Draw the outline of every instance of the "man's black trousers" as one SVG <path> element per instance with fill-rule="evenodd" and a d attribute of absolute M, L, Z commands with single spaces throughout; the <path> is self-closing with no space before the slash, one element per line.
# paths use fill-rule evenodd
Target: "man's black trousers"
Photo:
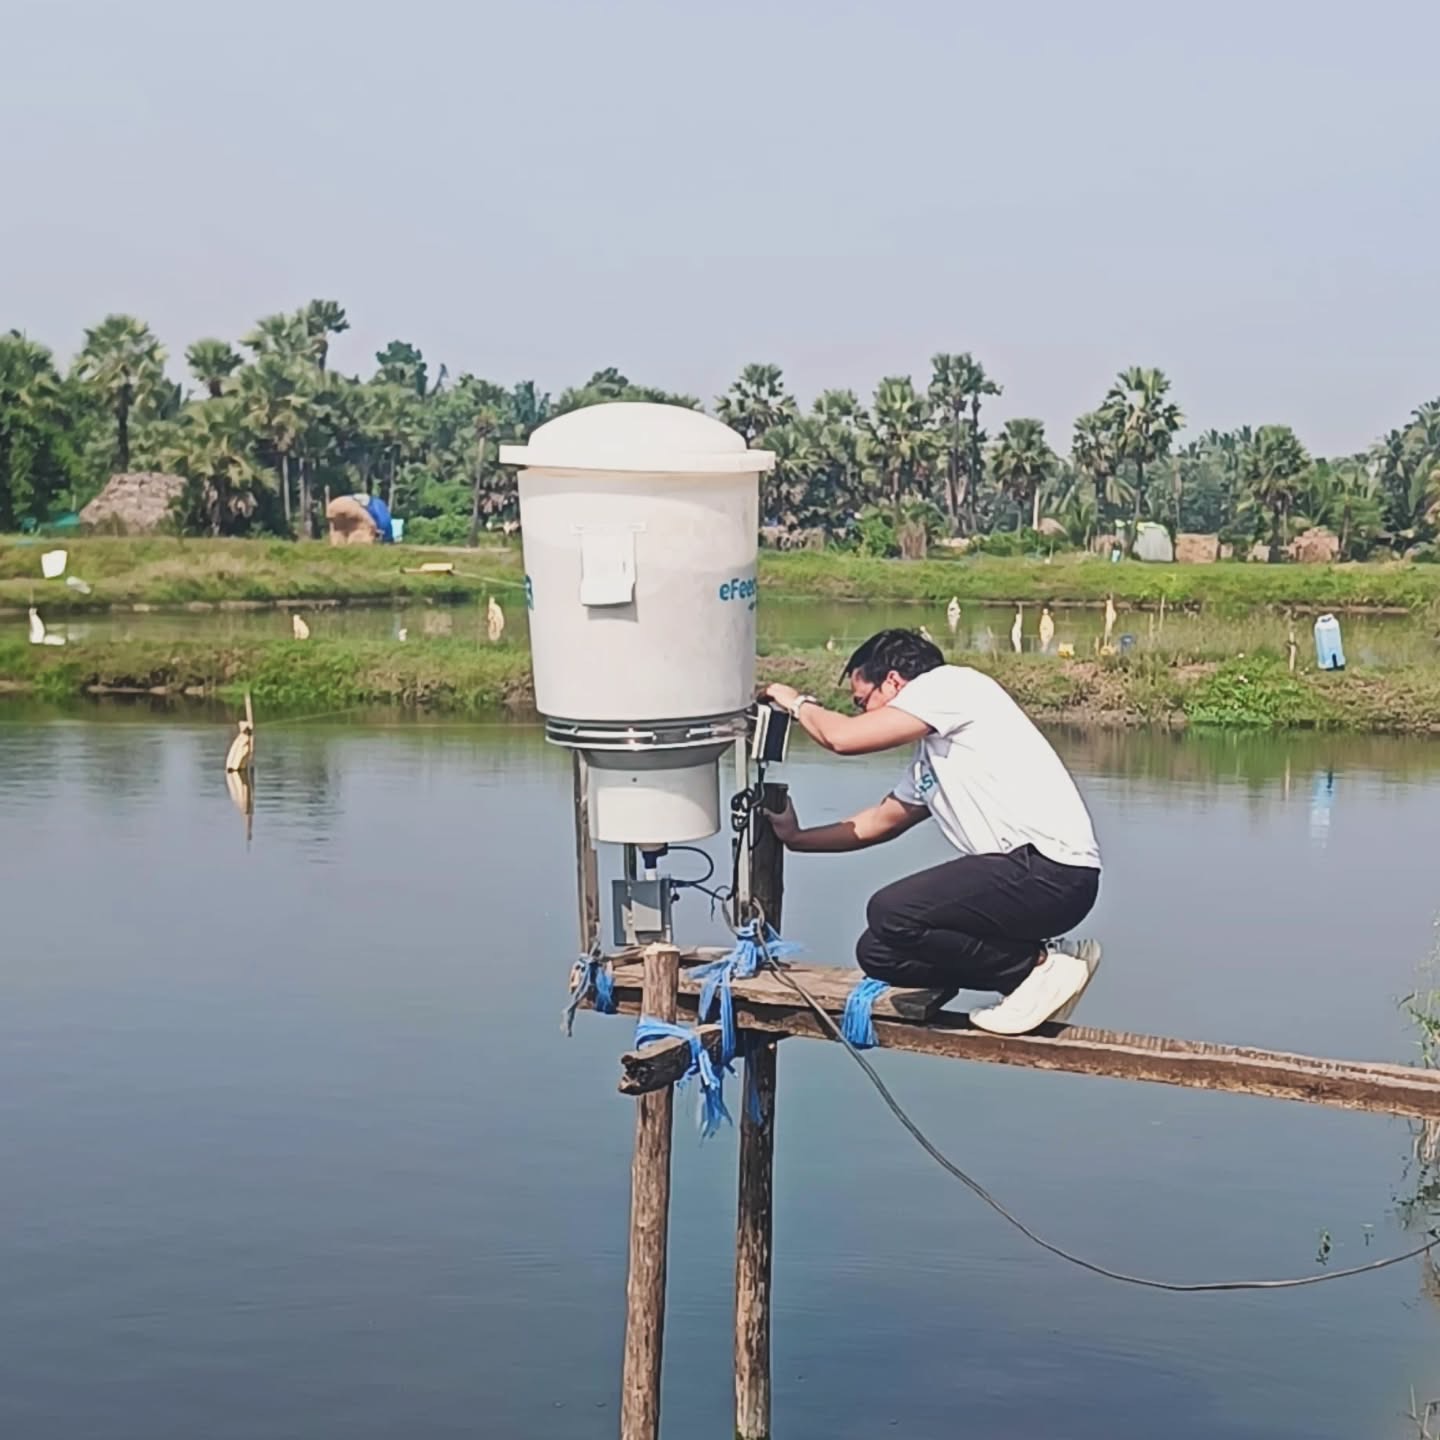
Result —
<path fill-rule="evenodd" d="M 1097 869 L 1059 864 L 1027 845 L 1006 853 L 965 856 L 905 878 L 878 890 L 867 906 L 867 928 L 857 943 L 857 959 L 863 972 L 898 987 L 995 991 L 1008 994 L 1029 974 L 1043 953 L 1045 941 L 1062 936 L 1086 918 L 1097 898 L 1100 874 Z"/>

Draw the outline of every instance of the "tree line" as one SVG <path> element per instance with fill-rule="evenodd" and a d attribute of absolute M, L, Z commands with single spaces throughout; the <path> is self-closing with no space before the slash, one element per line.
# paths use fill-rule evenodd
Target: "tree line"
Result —
<path fill-rule="evenodd" d="M 972 355 L 940 353 L 923 386 L 909 376 L 884 377 L 866 404 L 852 389 L 827 389 L 804 410 L 775 365 L 751 364 L 713 404 L 716 416 L 778 458 L 762 489 L 762 521 L 774 537 L 816 536 L 886 554 L 941 534 L 984 537 L 981 548 L 1029 547 L 1045 519 L 1048 540 L 1084 545 L 1152 519 L 1175 531 L 1215 532 L 1239 548 L 1266 541 L 1278 550 L 1298 531 L 1319 523 L 1334 531 L 1347 558 L 1375 551 L 1432 553 L 1440 520 L 1440 400 L 1422 405 L 1364 454 L 1313 458 L 1288 425 L 1210 430 L 1180 445 L 1184 418 L 1162 370 L 1138 367 L 1122 371 L 1074 426 L 1065 455 L 1054 449 L 1040 420 L 1020 417 L 988 429 L 986 409 L 1003 388 Z M 84 504 L 113 473 L 159 469 L 185 478 L 173 519 L 181 533 L 317 535 L 327 494 L 380 493 L 416 540 L 456 544 L 516 518 L 515 475 L 497 462 L 501 443 L 524 440 L 543 421 L 578 407 L 615 400 L 649 400 L 701 408 L 701 399 L 638 384 L 611 367 L 553 398 L 530 381 L 507 385 L 430 366 L 418 347 L 397 339 L 378 352 L 369 377 L 340 374 L 329 364 L 331 340 L 349 327 L 345 311 L 336 301 L 314 300 L 294 313 L 265 316 L 238 343 L 202 338 L 184 352 L 189 386 L 169 378 L 165 351 L 147 324 L 113 314 L 92 329 L 67 373 L 48 349 L 14 330 L 0 337 L 0 531 L 41 524 Z"/>

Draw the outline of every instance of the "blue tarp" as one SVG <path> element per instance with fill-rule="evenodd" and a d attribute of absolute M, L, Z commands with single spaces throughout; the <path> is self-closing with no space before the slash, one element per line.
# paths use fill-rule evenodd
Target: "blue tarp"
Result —
<path fill-rule="evenodd" d="M 377 496 L 372 496 L 367 499 L 362 500 L 376 525 L 382 541 L 386 543 L 392 543 L 394 538 L 391 515 L 385 503 Z"/>

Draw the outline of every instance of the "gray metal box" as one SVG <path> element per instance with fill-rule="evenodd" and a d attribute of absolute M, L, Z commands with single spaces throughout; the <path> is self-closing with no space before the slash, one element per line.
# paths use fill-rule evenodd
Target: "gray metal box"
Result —
<path fill-rule="evenodd" d="M 671 937 L 671 887 L 668 879 L 621 879 L 612 880 L 612 896 L 615 945 L 621 946 L 650 943 L 667 940 Z"/>

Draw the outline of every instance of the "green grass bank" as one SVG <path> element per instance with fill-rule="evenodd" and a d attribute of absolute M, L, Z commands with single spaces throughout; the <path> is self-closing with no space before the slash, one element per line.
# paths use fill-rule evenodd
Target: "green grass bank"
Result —
<path fill-rule="evenodd" d="M 236 702 L 248 687 L 262 712 L 296 714 L 370 705 L 397 705 L 441 713 L 526 712 L 533 704 L 528 652 L 521 646 L 480 647 L 467 640 L 445 639 L 407 645 L 384 641 L 262 639 L 228 644 L 134 640 L 68 647 L 32 646 L 22 637 L 0 641 L 0 690 L 58 701 L 99 693 L 141 693 Z M 1440 734 L 1440 666 L 1411 666 L 1327 674 L 1301 668 L 1293 677 L 1276 654 L 1200 659 L 1149 654 L 1070 660 L 1007 653 L 966 659 L 994 675 L 1036 717 L 1077 723 Z M 760 679 L 780 679 L 846 704 L 838 688 L 840 657 L 822 650 L 777 652 L 760 658 Z"/>
<path fill-rule="evenodd" d="M 50 613 L 80 612 L 118 606 L 216 606 L 328 600 L 357 603 L 426 598 L 445 603 L 520 589 L 522 574 L 519 546 L 469 550 L 414 547 L 334 547 L 318 542 L 93 538 L 69 540 L 70 572 L 90 584 L 89 595 L 41 578 L 39 554 L 49 542 L 0 539 L 0 608 L 23 611 L 33 598 Z M 1440 566 L 1399 563 L 1316 566 L 1223 563 L 1206 566 L 1155 566 L 1074 554 L 1056 555 L 1052 562 L 980 556 L 905 562 L 830 552 L 762 553 L 759 570 L 764 595 L 860 601 L 907 600 L 944 604 L 953 594 L 963 601 L 1099 604 L 1108 594 L 1131 606 L 1200 606 L 1236 612 L 1258 607 L 1293 606 L 1304 610 L 1381 608 L 1415 612 L 1440 606 Z M 407 573 L 427 562 L 454 564 L 453 575 Z"/>

